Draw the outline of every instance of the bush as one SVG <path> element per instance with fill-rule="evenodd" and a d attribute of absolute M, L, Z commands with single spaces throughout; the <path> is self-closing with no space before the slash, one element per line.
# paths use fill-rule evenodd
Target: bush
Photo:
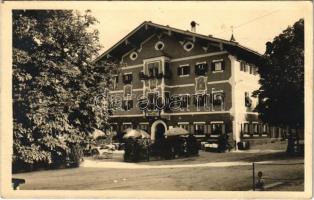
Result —
<path fill-rule="evenodd" d="M 68 154 L 66 158 L 66 163 L 68 167 L 79 167 L 80 163 L 83 161 L 83 157 L 84 155 L 83 150 L 80 146 L 79 144 L 75 144 L 77 145 L 72 145 L 70 149 L 70 152 Z"/>
<path fill-rule="evenodd" d="M 125 141 L 125 145 L 124 150 L 125 150 L 124 157 L 124 161 L 129 162 L 136 162 L 144 160 L 148 161 L 149 159 L 149 153 L 150 145 L 149 139 L 137 139 L 129 138 Z"/>

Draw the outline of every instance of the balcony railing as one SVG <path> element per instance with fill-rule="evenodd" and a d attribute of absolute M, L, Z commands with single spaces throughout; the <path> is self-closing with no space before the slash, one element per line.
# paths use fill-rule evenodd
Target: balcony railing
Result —
<path fill-rule="evenodd" d="M 156 79 L 160 79 L 164 78 L 169 79 L 171 78 L 171 72 L 161 73 L 156 74 L 152 74 L 148 75 L 143 73 L 144 72 L 140 72 L 139 75 L 139 79 L 142 80 Z"/>

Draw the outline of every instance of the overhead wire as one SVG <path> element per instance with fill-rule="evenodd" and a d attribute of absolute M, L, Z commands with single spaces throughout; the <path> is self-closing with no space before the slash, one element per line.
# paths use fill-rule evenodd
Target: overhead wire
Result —
<path fill-rule="evenodd" d="M 234 28 L 232 28 L 233 30 L 242 26 L 246 25 L 255 21 L 259 19 L 273 14 L 279 11 L 280 10 L 275 10 L 273 11 L 268 13 L 261 16 L 256 17 L 248 21 L 238 25 L 234 26 L 231 26 Z M 215 34 L 213 35 L 216 35 L 230 31 L 228 30 L 224 30 L 226 31 L 222 31 Z"/>

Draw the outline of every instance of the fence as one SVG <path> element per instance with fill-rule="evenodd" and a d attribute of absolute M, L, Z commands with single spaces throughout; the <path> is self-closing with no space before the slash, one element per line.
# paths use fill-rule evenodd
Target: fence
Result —
<path fill-rule="evenodd" d="M 295 185 L 299 185 L 304 183 L 304 162 L 294 163 L 289 163 L 291 162 L 283 163 L 260 162 L 254 163 L 253 161 L 252 166 L 252 187 L 253 191 L 259 190 L 257 191 L 270 190 L 272 188 L 280 186 L 287 185 L 294 187 Z"/>

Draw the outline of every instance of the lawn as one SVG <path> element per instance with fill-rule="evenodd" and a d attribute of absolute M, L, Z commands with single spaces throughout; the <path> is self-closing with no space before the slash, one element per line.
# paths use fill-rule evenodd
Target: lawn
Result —
<path fill-rule="evenodd" d="M 259 152 L 251 153 L 247 152 L 240 153 L 236 152 L 220 153 L 200 152 L 200 156 L 196 157 L 186 158 L 171 160 L 144 162 L 132 165 L 145 167 L 141 169 L 135 168 L 124 169 L 122 168 L 107 168 L 84 167 L 69 169 L 52 170 L 15 174 L 13 177 L 26 179 L 26 184 L 22 185 L 21 189 L 30 190 L 36 189 L 44 190 L 48 189 L 61 190 L 141 190 L 181 190 L 226 191 L 246 191 L 251 189 L 252 183 L 252 167 L 251 162 L 262 161 L 271 161 L 275 163 L 288 163 L 303 162 L 303 157 L 288 157 L 282 152 L 266 152 L 266 153 Z M 257 165 L 255 170 L 264 172 L 265 177 L 270 179 L 265 179 L 266 184 L 278 181 L 277 179 L 285 179 L 281 185 L 276 188 L 272 188 L 272 190 L 282 190 L 303 191 L 304 165 Z M 199 166 L 193 167 L 195 165 L 205 163 L 215 163 L 218 162 L 238 162 L 247 163 L 244 165 L 224 166 L 218 167 Z M 128 164 L 116 161 L 119 166 Z M 167 166 L 164 168 L 154 168 L 154 166 Z M 176 166 L 191 165 L 191 167 L 178 167 Z"/>

